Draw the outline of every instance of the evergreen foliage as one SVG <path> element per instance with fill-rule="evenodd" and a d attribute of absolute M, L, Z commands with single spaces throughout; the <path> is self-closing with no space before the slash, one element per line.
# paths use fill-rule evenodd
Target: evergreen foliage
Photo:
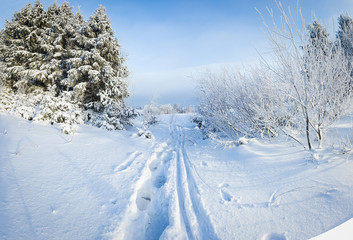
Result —
<path fill-rule="evenodd" d="M 49 109 L 67 114 L 71 111 L 62 101 L 72 104 L 82 113 L 75 115 L 77 119 L 76 123 L 84 121 L 96 125 L 103 126 L 109 129 L 123 129 L 126 124 L 130 124 L 130 117 L 134 115 L 133 111 L 125 107 L 124 100 L 129 96 L 127 83 L 125 79 L 129 73 L 124 63 L 125 59 L 121 56 L 120 45 L 115 37 L 104 7 L 100 6 L 86 22 L 80 13 L 74 13 L 68 2 L 64 2 L 61 6 L 54 2 L 46 11 L 39 0 L 33 5 L 29 4 L 19 11 L 14 13 L 12 20 L 7 22 L 0 35 L 0 58 L 2 73 L 0 81 L 2 88 L 17 94 L 24 94 L 28 96 L 43 95 L 42 100 L 36 103 L 42 105 L 38 109 Z M 55 122 L 74 123 L 70 121 L 66 121 L 67 117 L 59 117 L 46 111 L 46 114 L 38 114 Z M 39 117 L 32 116 L 33 120 Z"/>
<path fill-rule="evenodd" d="M 352 18 L 347 15 L 341 14 L 339 18 L 338 19 L 338 26 L 339 28 L 336 36 L 344 51 L 346 57 L 348 61 L 351 68 L 353 68 L 353 22 Z M 349 83 L 348 81 L 348 87 L 349 91 L 353 91 L 353 82 L 352 79 Z M 353 78 L 353 69 L 350 74 Z"/>
<path fill-rule="evenodd" d="M 307 53 L 308 57 L 314 56 L 318 54 L 317 51 L 323 51 L 324 54 L 327 55 L 329 54 L 328 51 L 332 50 L 332 43 L 329 38 L 329 34 L 326 28 L 317 20 L 315 20 L 307 26 L 307 34 L 309 38 L 308 43 L 308 44 L 312 46 L 305 46 L 306 50 L 310 50 Z"/>
<path fill-rule="evenodd" d="M 341 14 L 339 18 L 338 19 L 338 25 L 337 38 L 339 39 L 347 57 L 351 59 L 353 56 L 353 22 L 352 18 L 347 15 Z"/>

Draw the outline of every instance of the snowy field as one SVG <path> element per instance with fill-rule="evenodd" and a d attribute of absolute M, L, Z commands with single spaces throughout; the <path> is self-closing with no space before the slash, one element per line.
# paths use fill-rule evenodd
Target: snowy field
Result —
<path fill-rule="evenodd" d="M 271 141 L 263 140 L 252 140 L 248 143 L 237 147 L 225 147 L 203 138 L 201 133 L 191 121 L 192 115 L 161 115 L 159 124 L 150 128 L 152 139 L 139 136 L 136 127 L 123 131 L 108 131 L 85 125 L 79 126 L 77 133 L 71 136 L 62 134 L 57 126 L 24 120 L 2 113 L 0 117 L 0 239 L 309 239 L 347 222 L 342 226 L 333 230 L 333 234 L 320 236 L 316 239 L 347 238 L 352 225 L 353 209 L 353 158 L 348 154 L 340 154 L 328 147 L 315 151 L 315 157 L 289 140 L 277 139 Z M 333 142 L 338 133 L 352 135 L 352 121 L 350 117 L 346 117 L 326 134 Z"/>

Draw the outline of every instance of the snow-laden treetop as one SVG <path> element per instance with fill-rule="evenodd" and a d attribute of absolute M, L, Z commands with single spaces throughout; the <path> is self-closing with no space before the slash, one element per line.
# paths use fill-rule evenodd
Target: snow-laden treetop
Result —
<path fill-rule="evenodd" d="M 62 98 L 77 105 L 82 109 L 93 112 L 86 115 L 86 121 L 93 120 L 93 113 L 103 113 L 104 118 L 122 117 L 124 109 L 124 99 L 129 96 L 128 87 L 125 79 L 128 75 L 128 70 L 124 64 L 125 60 L 121 55 L 120 46 L 111 27 L 110 21 L 106 14 L 105 8 L 100 6 L 86 22 L 80 13 L 74 13 L 68 2 L 64 2 L 61 6 L 54 2 L 46 11 L 39 0 L 33 6 L 29 4 L 19 11 L 14 13 L 12 20 L 7 22 L 0 35 L 0 58 L 3 75 L 0 85 L 8 87 L 16 94 L 50 95 L 57 98 Z M 114 120 L 114 128 L 122 128 L 122 125 Z"/>

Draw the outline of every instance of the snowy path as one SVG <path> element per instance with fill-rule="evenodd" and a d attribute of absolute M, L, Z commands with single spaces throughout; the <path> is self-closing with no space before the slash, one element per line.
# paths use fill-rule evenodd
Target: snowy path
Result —
<path fill-rule="evenodd" d="M 115 239 L 154 239 L 163 232 L 163 231 L 168 224 L 168 205 L 165 205 L 165 194 L 166 192 L 163 187 L 166 182 L 166 177 L 165 172 L 169 157 L 169 151 L 166 143 L 161 143 L 155 147 L 151 155 L 145 162 L 139 178 L 133 186 L 133 193 L 130 198 L 128 206 L 116 232 L 113 234 Z"/>
<path fill-rule="evenodd" d="M 234 148 L 224 148 L 217 146 L 208 139 L 203 139 L 201 133 L 191 121 L 192 115 L 160 115 L 160 123 L 150 128 L 153 137 L 149 139 L 139 135 L 136 127 L 126 131 L 109 132 L 83 125 L 74 136 L 62 135 L 56 126 L 28 121 L 0 114 L 0 239 L 185 239 L 308 239 L 331 229 L 352 218 L 353 210 L 353 159 L 351 155 L 339 155 L 327 149 L 318 150 L 319 162 L 313 162 L 307 152 L 287 142 L 271 142 L 252 140 L 247 144 Z M 352 128 L 350 119 L 343 130 Z"/>
<path fill-rule="evenodd" d="M 171 138 L 172 138 L 175 155 L 175 178 L 174 182 L 176 191 L 175 190 L 174 196 L 177 204 L 176 209 L 174 218 L 176 223 L 180 224 L 181 228 L 184 229 L 188 239 L 217 239 L 213 227 L 210 222 L 209 218 L 206 214 L 201 202 L 199 191 L 192 173 L 192 165 L 185 149 L 185 135 L 182 127 L 177 125 L 176 124 L 174 119 L 172 119 L 170 129 Z M 172 229 L 173 225 L 169 228 Z"/>
<path fill-rule="evenodd" d="M 114 235 L 114 239 L 218 239 L 201 202 L 198 188 L 193 176 L 193 168 L 185 149 L 185 135 L 182 127 L 177 125 L 173 116 L 169 127 L 169 139 L 159 144 L 155 147 L 151 156 L 146 162 L 143 170 L 139 179 L 134 186 L 134 193 L 130 199 L 130 203 L 118 228 Z M 125 169 L 129 167 L 131 160 L 127 159 L 119 168 Z"/>

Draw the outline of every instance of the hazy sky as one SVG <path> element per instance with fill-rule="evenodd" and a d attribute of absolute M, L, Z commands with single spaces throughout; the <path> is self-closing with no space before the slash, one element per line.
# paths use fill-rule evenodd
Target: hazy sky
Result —
<path fill-rule="evenodd" d="M 154 96 L 156 101 L 160 103 L 173 103 L 188 104 L 194 100 L 193 81 L 189 76 L 195 76 L 195 72 L 203 71 L 199 66 L 225 63 L 238 66 L 245 64 L 256 62 L 258 55 L 255 49 L 264 54 L 269 51 L 267 43 L 263 33 L 264 28 L 259 14 L 255 11 L 255 7 L 265 14 L 266 6 L 274 9 L 274 0 L 244 0 L 240 1 L 232 0 L 162 0 L 158 1 L 132 0 L 97 1 L 93 0 L 70 0 L 70 5 L 74 7 L 76 12 L 79 7 L 86 20 L 100 4 L 105 6 L 117 38 L 122 46 L 123 52 L 128 58 L 127 64 L 131 72 L 129 80 L 132 94 L 131 102 L 135 105 L 142 105 Z M 353 0 L 326 0 L 322 1 L 314 0 L 303 0 L 299 2 L 308 23 L 314 11 L 317 18 L 328 24 L 336 23 L 338 15 L 342 12 L 353 15 Z M 11 19 L 13 12 L 19 10 L 28 3 L 34 3 L 34 0 L 0 0 L 0 23 L 3 28 L 6 19 Z M 297 5 L 297 0 L 287 0 L 282 2 L 284 6 L 291 6 L 294 10 Z M 51 4 L 53 0 L 42 0 L 45 7 Z M 58 0 L 59 5 L 64 1 Z"/>

